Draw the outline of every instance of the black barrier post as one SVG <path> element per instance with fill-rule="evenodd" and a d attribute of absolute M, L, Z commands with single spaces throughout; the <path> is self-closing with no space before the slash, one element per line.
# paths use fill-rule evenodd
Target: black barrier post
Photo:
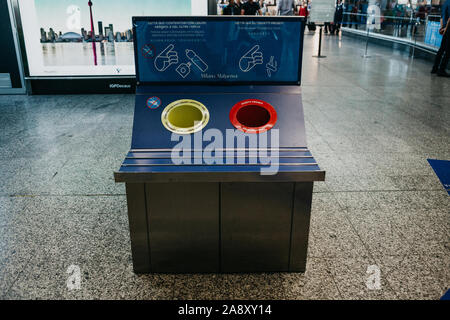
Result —
<path fill-rule="evenodd" d="M 414 24 L 412 26 L 412 31 L 414 38 L 414 43 L 412 51 L 412 57 L 414 60 L 415 54 L 415 50 L 417 43 L 417 33 L 418 25 L 420 24 L 420 20 L 415 20 Z"/>
<path fill-rule="evenodd" d="M 365 54 L 361 56 L 364 58 L 370 58 L 371 56 L 367 54 L 368 50 L 369 34 L 369 26 L 370 25 L 366 24 L 367 32 L 366 39 Z"/>
<path fill-rule="evenodd" d="M 322 35 L 322 29 L 323 25 L 320 25 L 319 36 L 319 41 L 318 54 L 317 56 L 313 56 L 313 57 L 320 58 L 325 58 L 326 56 L 321 55 L 321 51 Z"/>

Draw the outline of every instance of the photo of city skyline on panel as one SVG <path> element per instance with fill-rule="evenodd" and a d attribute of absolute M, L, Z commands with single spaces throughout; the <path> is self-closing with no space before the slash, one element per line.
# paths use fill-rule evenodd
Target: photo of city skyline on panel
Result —
<path fill-rule="evenodd" d="M 191 1 L 184 0 L 136 0 L 130 1 L 108 0 L 61 0 L 57 1 L 49 0 L 35 0 L 36 13 L 40 30 L 40 40 L 45 66 L 126 65 L 134 65 L 133 36 L 131 22 L 132 16 L 166 16 L 191 15 Z"/>

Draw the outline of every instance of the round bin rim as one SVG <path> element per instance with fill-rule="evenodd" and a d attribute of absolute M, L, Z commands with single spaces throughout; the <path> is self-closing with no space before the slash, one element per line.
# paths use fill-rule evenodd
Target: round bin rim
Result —
<path fill-rule="evenodd" d="M 271 129 L 275 124 L 277 120 L 277 113 L 273 106 L 265 101 L 257 99 L 247 99 L 240 101 L 234 105 L 230 111 L 229 115 L 230 121 L 233 125 L 237 129 L 246 133 L 262 133 L 267 131 Z M 250 127 L 243 124 L 238 121 L 237 117 L 238 111 L 244 107 L 249 105 L 253 105 L 258 106 L 263 108 L 269 112 L 270 118 L 268 122 L 262 126 L 256 127 Z"/>
<path fill-rule="evenodd" d="M 164 127 L 168 130 L 174 133 L 179 134 L 189 134 L 197 132 L 201 130 L 206 126 L 209 121 L 210 116 L 208 110 L 205 105 L 198 101 L 191 99 L 181 99 L 174 101 L 167 105 L 163 110 L 161 114 L 161 121 Z M 187 105 L 192 106 L 200 110 L 203 119 L 193 126 L 185 128 L 183 127 L 179 127 L 168 121 L 168 117 L 171 111 L 180 106 L 181 105 Z"/>

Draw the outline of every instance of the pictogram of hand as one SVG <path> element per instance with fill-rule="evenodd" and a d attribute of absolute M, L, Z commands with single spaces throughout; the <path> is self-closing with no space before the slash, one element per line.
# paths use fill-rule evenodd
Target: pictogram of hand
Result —
<path fill-rule="evenodd" d="M 176 51 L 173 51 L 175 45 L 171 44 L 170 44 L 155 58 L 154 63 L 156 69 L 161 72 L 166 70 L 170 65 L 178 63 L 178 55 Z"/>
<path fill-rule="evenodd" d="M 254 45 L 244 56 L 243 55 L 239 61 L 239 65 L 240 69 L 244 72 L 248 72 L 258 64 L 262 64 L 263 62 L 263 56 L 262 52 L 258 51 L 260 47 L 258 46 L 260 45 Z"/>

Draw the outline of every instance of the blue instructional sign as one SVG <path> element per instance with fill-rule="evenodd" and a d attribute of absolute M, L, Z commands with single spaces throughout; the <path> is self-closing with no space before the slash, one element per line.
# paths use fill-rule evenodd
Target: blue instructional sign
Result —
<path fill-rule="evenodd" d="M 429 163 L 435 172 L 445 189 L 448 193 L 450 196 L 450 161 L 448 160 L 443 160 L 427 159 Z"/>
<path fill-rule="evenodd" d="M 439 34 L 440 24 L 440 22 L 436 21 L 428 21 L 426 29 L 425 39 L 424 41 L 425 43 L 436 47 L 440 47 L 443 36 Z"/>
<path fill-rule="evenodd" d="M 303 32 L 303 23 L 300 19 L 272 18 L 245 18 L 199 17 L 195 18 L 157 17 L 133 17 L 135 43 L 136 67 L 138 82 L 223 82 L 278 83 L 299 83 L 300 79 Z"/>

